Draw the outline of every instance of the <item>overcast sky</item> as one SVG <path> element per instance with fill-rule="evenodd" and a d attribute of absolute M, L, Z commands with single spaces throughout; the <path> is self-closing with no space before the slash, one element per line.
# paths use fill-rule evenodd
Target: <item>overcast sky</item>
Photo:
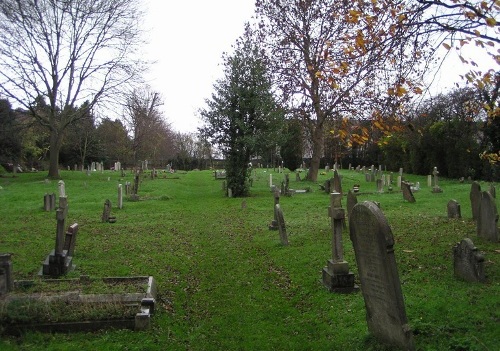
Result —
<path fill-rule="evenodd" d="M 204 99 L 210 98 L 215 80 L 222 77 L 222 53 L 231 50 L 231 46 L 243 32 L 245 22 L 250 21 L 254 11 L 254 0 L 147 0 L 148 10 L 144 27 L 150 29 L 148 38 L 149 44 L 145 52 L 146 59 L 156 61 L 148 76 L 153 90 L 161 93 L 164 99 L 164 114 L 174 130 L 181 132 L 195 132 L 198 125 L 197 110 L 205 106 Z"/>
<path fill-rule="evenodd" d="M 148 7 L 144 27 L 149 30 L 148 40 L 149 44 L 144 53 L 147 60 L 156 61 L 148 75 L 149 82 L 153 90 L 162 94 L 164 100 L 163 113 L 174 130 L 185 133 L 195 132 L 200 124 L 196 112 L 205 105 L 204 101 L 211 96 L 213 84 L 222 76 L 222 52 L 231 51 L 231 47 L 243 32 L 244 23 L 251 20 L 254 12 L 254 0 L 146 0 Z M 452 87 L 455 82 L 462 82 L 458 75 L 471 68 L 462 66 L 455 53 L 444 65 L 440 73 L 436 76 L 434 92 L 439 91 L 441 87 Z"/>

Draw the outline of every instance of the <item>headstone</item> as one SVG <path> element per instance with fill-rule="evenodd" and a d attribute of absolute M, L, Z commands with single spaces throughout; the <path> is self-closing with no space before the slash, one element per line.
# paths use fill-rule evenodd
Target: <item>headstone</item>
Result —
<path fill-rule="evenodd" d="M 400 168 L 399 171 L 399 176 L 401 176 L 402 178 L 403 174 L 403 168 Z"/>
<path fill-rule="evenodd" d="M 330 184 L 333 184 L 333 189 L 329 189 L 333 192 L 337 192 L 341 194 L 341 195 L 343 194 L 342 190 L 341 179 L 339 175 L 337 170 L 334 171 L 333 183 Z"/>
<path fill-rule="evenodd" d="M 58 182 L 59 196 L 60 197 L 66 197 L 65 190 L 65 184 L 63 180 L 61 180 Z"/>
<path fill-rule="evenodd" d="M 494 185 L 492 184 L 490 184 L 489 190 L 488 190 L 494 199 L 495 197 L 496 199 L 496 190 Z"/>
<path fill-rule="evenodd" d="M 415 203 L 416 201 L 411 189 L 411 185 L 407 182 L 402 182 L 401 184 L 401 188 L 403 196 L 403 199 L 411 203 Z"/>
<path fill-rule="evenodd" d="M 78 225 L 79 224 L 75 223 L 70 226 L 69 226 L 67 232 L 66 230 L 66 234 L 64 244 L 63 251 L 67 251 L 66 252 L 67 255 L 72 257 L 74 255 L 74 251 L 76 244 L 76 239 L 78 231 Z"/>
<path fill-rule="evenodd" d="M 432 175 L 428 175 L 427 178 L 427 186 L 430 187 L 432 186 Z"/>
<path fill-rule="evenodd" d="M 123 208 L 123 191 L 122 184 L 118 184 L 118 208 L 121 209 Z"/>
<path fill-rule="evenodd" d="M 357 197 L 354 193 L 349 190 L 347 196 L 347 206 L 346 204 L 347 210 L 347 214 L 350 219 L 352 209 L 357 203 Z"/>
<path fill-rule="evenodd" d="M 403 296 L 394 254 L 394 240 L 392 232 L 384 215 L 375 202 L 365 201 L 354 206 L 351 217 L 349 221 L 350 235 L 354 248 L 366 310 L 366 318 L 369 331 L 381 342 L 405 350 L 415 350 L 413 336 L 407 320 Z"/>
<path fill-rule="evenodd" d="M 345 212 L 341 205 L 342 195 L 336 191 L 330 194 L 331 221 L 332 239 L 331 243 L 332 255 L 332 259 L 327 260 L 327 267 L 324 267 L 322 271 L 322 280 L 325 287 L 327 287 L 330 292 L 347 293 L 355 292 L 359 289 L 354 283 L 354 274 L 349 271 L 349 266 L 348 262 L 344 260 L 343 253 L 342 232 L 345 219 Z"/>
<path fill-rule="evenodd" d="M 296 181 L 301 181 L 300 174 L 300 172 L 298 171 L 295 172 L 296 176 Z"/>
<path fill-rule="evenodd" d="M 437 167 L 434 167 L 433 172 L 434 181 L 434 185 L 432 191 L 434 193 L 441 193 L 442 191 L 443 190 L 439 187 L 438 180 L 439 170 L 438 172 Z"/>
<path fill-rule="evenodd" d="M 279 204 L 275 204 L 275 211 L 278 224 L 278 226 L 280 237 L 281 244 L 285 246 L 288 246 L 288 238 L 286 230 L 286 227 L 282 210 Z"/>
<path fill-rule="evenodd" d="M 402 184 L 402 176 L 398 176 L 397 179 L 397 187 L 400 188 L 401 188 Z"/>
<path fill-rule="evenodd" d="M 109 199 L 106 199 L 104 205 L 103 211 L 101 219 L 103 223 L 115 223 L 116 221 L 116 217 L 111 216 L 111 211 L 112 207 L 111 203 Z"/>
<path fill-rule="evenodd" d="M 382 179 L 377 179 L 376 183 L 377 185 L 377 191 L 378 193 L 382 193 L 384 192 L 383 187 L 383 183 Z"/>
<path fill-rule="evenodd" d="M 477 223 L 477 235 L 480 237 L 492 242 L 498 242 L 499 237 L 498 232 L 498 219 L 499 219 L 496 205 L 495 200 L 488 190 L 481 193 L 482 194 L 479 211 L 479 215 Z"/>
<path fill-rule="evenodd" d="M 0 256 L 0 297 L 4 295 L 13 290 L 14 285 L 14 281 L 12 273 L 12 269 L 11 254 L 7 253 L 2 253 Z"/>
<path fill-rule="evenodd" d="M 272 174 L 269 174 L 269 187 L 272 187 L 273 183 L 272 178 Z"/>
<path fill-rule="evenodd" d="M 274 218 L 269 226 L 269 229 L 272 230 L 279 230 L 278 221 L 276 210 L 276 205 L 280 204 L 279 203 L 280 197 L 280 192 L 278 188 L 274 186 L 273 190 L 274 206 L 273 205 L 274 211 Z"/>
<path fill-rule="evenodd" d="M 44 197 L 44 210 L 47 211 L 51 211 L 55 209 L 55 203 L 56 197 L 54 193 L 50 194 L 45 194 Z"/>
<path fill-rule="evenodd" d="M 453 199 L 448 202 L 447 207 L 448 218 L 461 218 L 461 211 L 460 204 L 455 200 Z"/>
<path fill-rule="evenodd" d="M 480 184 L 476 181 L 475 181 L 471 184 L 471 188 L 469 196 L 471 202 L 472 218 L 473 220 L 477 220 L 479 217 L 479 211 L 481 200 L 481 188 Z"/>
<path fill-rule="evenodd" d="M 470 282 L 485 282 L 484 261 L 484 257 L 477 249 L 470 238 L 464 239 L 453 247 L 453 264 L 455 277 Z"/>

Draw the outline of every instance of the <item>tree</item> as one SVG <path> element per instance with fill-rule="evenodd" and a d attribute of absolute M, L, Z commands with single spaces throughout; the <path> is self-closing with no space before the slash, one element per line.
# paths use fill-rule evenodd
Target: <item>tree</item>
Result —
<path fill-rule="evenodd" d="M 16 114 L 12 109 L 12 107 L 9 101 L 5 99 L 0 99 L 0 163 L 13 163 L 18 161 L 21 155 L 21 149 L 20 126 L 19 121 L 16 120 Z"/>
<path fill-rule="evenodd" d="M 108 118 L 104 118 L 96 128 L 96 136 L 98 144 L 98 148 L 100 151 L 99 157 L 103 162 L 108 163 L 108 162 L 113 163 L 119 161 L 122 163 L 124 169 L 126 163 L 132 164 L 132 144 L 126 128 L 120 120 L 112 120 Z"/>
<path fill-rule="evenodd" d="M 247 180 L 248 166 L 251 156 L 255 154 L 266 138 L 262 135 L 269 135 L 268 127 L 277 119 L 282 118 L 281 112 L 278 108 L 271 89 L 271 81 L 267 70 L 265 58 L 254 40 L 250 27 L 246 25 L 245 34 L 236 42 L 234 54 L 224 56 L 224 77 L 214 84 L 214 92 L 210 100 L 206 100 L 207 108 L 199 111 L 205 123 L 199 130 L 203 138 L 220 147 L 226 159 L 227 186 L 231 189 L 233 195 L 239 197 L 248 195 L 249 189 Z"/>
<path fill-rule="evenodd" d="M 90 109 L 99 103 L 116 101 L 125 84 L 133 81 L 138 78 L 143 70 L 143 61 L 134 57 L 141 41 L 139 25 L 142 14 L 138 2 L 131 0 L 103 1 L 97 0 L 71 0 L 65 1 L 43 0 L 15 0 L 1 2 L 0 9 L 0 90 L 3 94 L 31 112 L 32 116 L 50 132 L 50 153 L 49 176 L 59 178 L 59 152 L 64 132 L 68 126 L 86 115 L 74 107 L 86 100 Z M 36 109 L 34 103 L 39 96 L 48 100 L 48 110 L 43 112 Z"/>
<path fill-rule="evenodd" d="M 428 59 L 425 49 L 426 40 L 425 35 L 414 37 L 415 29 L 404 25 L 408 20 L 404 3 L 389 1 L 345 1 L 323 0 L 319 1 L 305 0 L 257 0 L 256 5 L 260 24 L 261 40 L 266 46 L 272 59 L 271 68 L 283 98 L 291 109 L 301 114 L 312 148 L 311 166 L 308 175 L 309 180 L 316 181 L 323 150 L 326 120 L 355 116 L 367 119 L 373 111 L 379 113 L 386 110 L 396 111 L 409 91 L 420 93 L 416 80 L 421 73 L 414 67 Z"/>
<path fill-rule="evenodd" d="M 132 136 L 132 146 L 134 162 L 136 165 L 139 160 L 155 159 L 162 144 L 166 144 L 172 136 L 169 126 L 164 119 L 160 107 L 163 103 L 161 95 L 157 92 L 151 91 L 149 87 L 141 89 L 136 89 L 128 96 L 125 111 L 124 118 L 128 126 Z"/>

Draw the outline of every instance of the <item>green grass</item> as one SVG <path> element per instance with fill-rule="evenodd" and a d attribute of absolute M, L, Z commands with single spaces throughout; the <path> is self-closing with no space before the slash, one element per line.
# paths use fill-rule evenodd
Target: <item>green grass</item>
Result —
<path fill-rule="evenodd" d="M 173 179 L 143 177 L 139 190 L 140 201 L 124 201 L 124 209 L 117 209 L 117 185 L 134 179 L 129 172 L 124 179 L 112 172 L 98 173 L 60 172 L 66 184 L 69 207 L 67 226 L 75 222 L 80 225 L 73 262 L 78 267 L 68 278 L 86 275 L 92 277 L 153 275 L 158 285 L 158 302 L 151 329 L 145 332 L 110 330 L 95 333 L 55 334 L 27 333 L 20 338 L 3 336 L 0 341 L 0 350 L 328 350 L 387 350 L 368 334 L 362 294 L 342 295 L 329 293 L 321 284 L 321 271 L 331 254 L 328 211 L 329 198 L 316 184 L 304 181 L 296 182 L 292 173 L 290 187 L 297 189 L 312 188 L 313 192 L 280 198 L 290 242 L 288 247 L 281 246 L 278 232 L 267 230 L 273 215 L 273 197 L 267 185 L 270 171 L 258 170 L 250 198 L 224 198 L 220 180 L 215 180 L 210 171 L 196 171 L 179 174 Z M 361 173 L 342 171 L 344 190 L 357 183 L 362 186 L 358 201 L 371 200 L 379 201 L 395 236 L 395 251 L 409 322 L 413 329 L 417 350 L 497 350 L 500 343 L 500 275 L 499 244 L 486 242 L 477 237 L 469 200 L 470 185 L 444 179 L 439 182 L 444 193 L 432 194 L 425 177 L 405 175 L 412 182 L 420 181 L 422 189 L 415 193 L 416 203 L 406 203 L 399 192 L 375 194 L 376 183 L 366 183 Z M 55 212 L 43 212 L 43 194 L 57 192 L 57 181 L 46 181 L 43 173 L 19 174 L 17 178 L 0 178 L 0 209 L 3 217 L 0 226 L 0 251 L 12 253 L 15 280 L 35 279 L 42 262 L 55 244 Z M 453 278 L 452 246 L 465 237 L 470 237 L 486 258 L 486 284 L 471 284 Z M 446 203 L 455 198 L 461 205 L 462 219 L 447 220 Z M 352 245 L 346 230 L 344 236 L 344 254 L 357 278 L 357 271 Z M 116 223 L 101 223 L 101 215 L 106 198 L 111 200 Z M 273 182 L 278 183 L 284 176 L 273 172 Z M 317 183 L 322 185 L 327 176 L 322 174 Z"/>

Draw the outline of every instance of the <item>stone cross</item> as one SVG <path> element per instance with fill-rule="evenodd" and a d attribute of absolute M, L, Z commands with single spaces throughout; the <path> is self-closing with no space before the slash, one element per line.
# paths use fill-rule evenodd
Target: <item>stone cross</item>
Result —
<path fill-rule="evenodd" d="M 437 167 L 434 167 L 433 171 L 434 181 L 434 186 L 432 190 L 433 193 L 438 193 L 442 192 L 442 190 L 439 186 L 438 184 L 438 180 L 439 170 L 438 172 Z"/>
<path fill-rule="evenodd" d="M 330 212 L 332 232 L 331 248 L 332 252 L 332 259 L 327 260 L 327 267 L 324 267 L 322 273 L 322 280 L 325 287 L 327 287 L 330 292 L 347 293 L 355 292 L 359 289 L 354 283 L 354 274 L 349 271 L 349 264 L 344 259 L 342 238 L 342 234 L 345 218 L 345 212 L 341 205 L 342 195 L 337 192 L 330 193 Z"/>

